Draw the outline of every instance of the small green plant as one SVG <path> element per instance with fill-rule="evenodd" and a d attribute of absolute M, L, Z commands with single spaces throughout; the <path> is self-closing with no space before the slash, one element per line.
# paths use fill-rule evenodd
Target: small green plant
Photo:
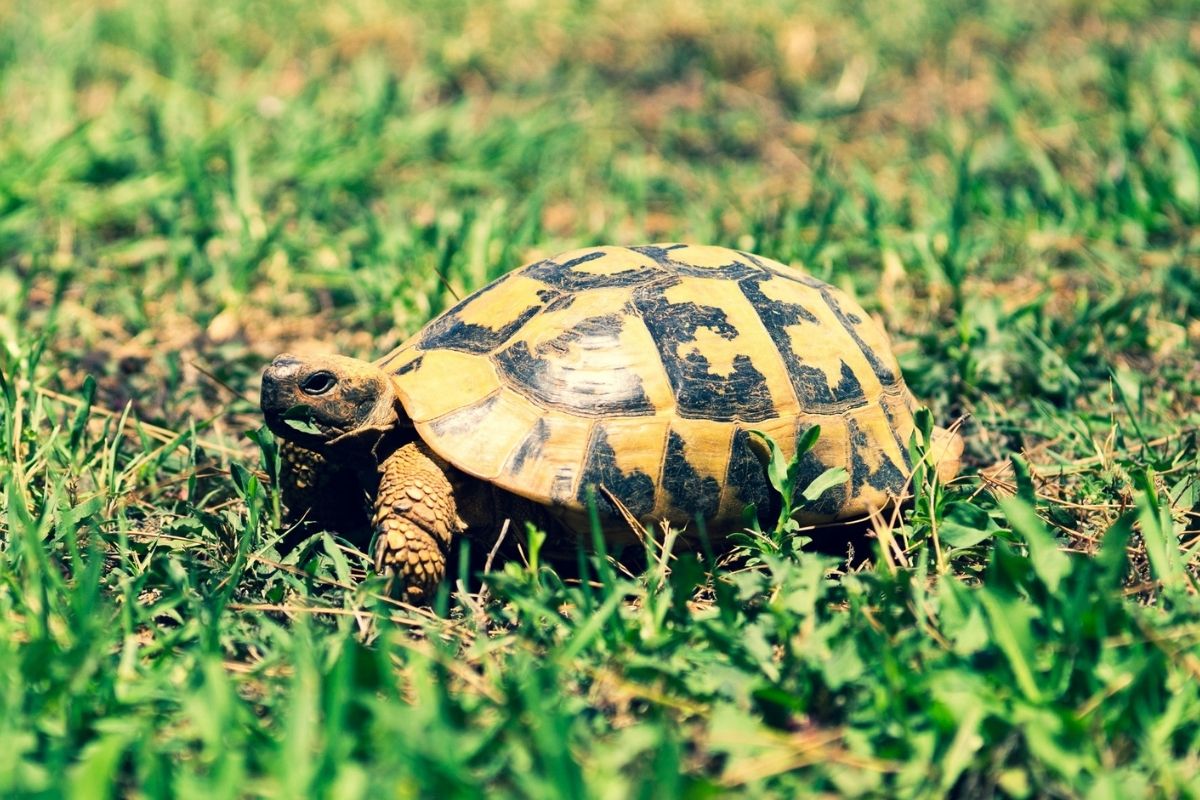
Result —
<path fill-rule="evenodd" d="M 756 531 L 755 535 L 739 536 L 742 545 L 753 548 L 764 545 L 768 552 L 794 556 L 809 538 L 798 534 L 803 525 L 795 517 L 804 504 L 815 502 L 828 490 L 847 481 L 849 477 L 844 467 L 831 467 L 801 484 L 801 464 L 804 456 L 812 450 L 820 435 L 820 426 L 810 426 L 798 437 L 791 460 L 786 459 L 778 443 L 766 433 L 756 430 L 750 431 L 762 442 L 768 453 L 768 459 L 765 467 L 767 478 L 779 501 L 780 509 L 776 522 L 768 532 L 757 531 L 758 509 L 751 507 L 747 509 L 746 517 Z"/>

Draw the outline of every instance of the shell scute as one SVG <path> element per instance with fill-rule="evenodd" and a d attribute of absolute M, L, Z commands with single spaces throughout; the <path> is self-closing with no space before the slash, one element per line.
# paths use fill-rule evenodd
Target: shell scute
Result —
<path fill-rule="evenodd" d="M 472 353 L 449 349 L 437 349 L 422 351 L 411 346 L 397 351 L 385 358 L 382 364 L 393 372 L 395 383 L 404 387 L 404 407 L 413 422 L 421 423 L 472 406 L 498 390 L 502 385 L 492 363 L 487 359 Z"/>
<path fill-rule="evenodd" d="M 712 474 L 706 467 L 712 466 L 704 463 L 706 454 L 701 451 L 702 441 L 690 441 L 673 427 L 669 432 L 662 470 L 661 485 L 669 502 L 668 507 L 660 510 L 660 515 L 674 522 L 691 522 L 698 517 L 707 520 L 715 517 L 719 511 L 722 490 L 721 471 Z"/>
<path fill-rule="evenodd" d="M 503 475 L 519 449 L 524 446 L 541 421 L 540 411 L 518 395 L 503 387 L 473 405 L 453 410 L 442 416 L 417 425 L 418 431 L 426 441 L 436 441 L 449 452 L 470 454 L 472 473 L 481 478 L 493 481 Z"/>
<path fill-rule="evenodd" d="M 585 455 L 583 443 L 588 441 L 595 420 L 556 410 L 542 411 L 531 405 L 538 412 L 536 419 L 508 456 L 501 474 L 495 479 L 497 484 L 525 497 L 562 507 L 573 504 Z M 487 429 L 480 432 L 476 447 L 487 447 Z"/>
<path fill-rule="evenodd" d="M 764 458 L 760 443 L 756 441 L 749 429 L 738 428 L 733 432 L 724 484 L 724 495 L 722 501 L 722 517 L 732 518 L 751 505 L 761 511 L 770 507 L 771 495 L 763 465 Z"/>
<path fill-rule="evenodd" d="M 620 426 L 613 432 L 601 421 L 592 426 L 576 494 L 577 503 L 586 508 L 593 498 L 600 512 L 607 517 L 616 517 L 619 512 L 610 497 L 615 498 L 636 518 L 643 518 L 654 510 L 656 497 L 655 478 L 658 472 L 658 456 L 646 457 L 653 448 L 645 447 L 645 441 L 638 442 L 643 446 L 630 451 L 626 442 L 620 441 Z"/>
<path fill-rule="evenodd" d="M 852 492 L 857 496 L 865 497 L 873 506 L 882 507 L 889 497 L 899 495 L 907 481 L 907 473 L 898 465 L 904 463 L 897 449 L 880 445 L 891 441 L 891 430 L 880 430 L 884 421 L 879 418 L 872 420 L 848 420 L 850 438 L 850 464 L 849 469 Z"/>
<path fill-rule="evenodd" d="M 541 457 L 542 453 L 550 434 L 549 424 L 544 417 L 539 417 L 532 428 L 525 435 L 509 457 L 504 467 L 504 472 L 519 480 L 527 467 L 536 464 Z"/>
<path fill-rule="evenodd" d="M 623 310 L 629 291 L 622 289 L 597 289 L 583 295 L 584 300 L 565 306 L 549 306 L 515 339 L 491 357 L 506 385 L 546 409 L 553 408 L 584 416 L 642 416 L 652 414 L 662 405 L 667 392 L 648 332 L 637 319 Z"/>

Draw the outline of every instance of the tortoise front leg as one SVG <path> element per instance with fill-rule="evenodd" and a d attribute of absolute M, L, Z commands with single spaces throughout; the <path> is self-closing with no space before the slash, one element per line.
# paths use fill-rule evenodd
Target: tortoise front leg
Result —
<path fill-rule="evenodd" d="M 321 505 L 322 472 L 329 468 L 324 457 L 314 451 L 303 448 L 287 441 L 281 441 L 279 445 L 280 459 L 280 491 L 285 520 L 290 523 L 296 523 L 311 517 L 314 510 Z"/>
<path fill-rule="evenodd" d="M 375 570 L 392 578 L 392 591 L 412 603 L 429 603 L 445 574 L 451 538 L 467 529 L 458 512 L 455 492 L 448 475 L 449 466 L 420 440 L 401 446 L 382 462 L 374 518 L 376 535 Z"/>
<path fill-rule="evenodd" d="M 287 441 L 281 441 L 279 446 L 281 459 L 280 472 L 280 493 L 284 511 L 284 520 L 291 528 L 280 544 L 282 553 L 290 550 L 315 528 L 333 531 L 352 539 L 363 537 L 368 529 L 370 520 L 366 507 L 366 493 L 356 474 L 350 469 L 332 463 L 321 454 Z"/>

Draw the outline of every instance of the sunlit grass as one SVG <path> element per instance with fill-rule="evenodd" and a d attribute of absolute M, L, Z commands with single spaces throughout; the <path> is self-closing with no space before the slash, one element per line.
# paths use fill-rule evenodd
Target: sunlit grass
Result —
<path fill-rule="evenodd" d="M 1199 31 L 1189 4 L 991 3 L 511 3 L 41 2 L 21 0 L 0 9 L 0 787 L 4 796 L 455 796 L 582 797 L 768 795 L 1163 797 L 1196 795 L 1200 658 L 1192 559 L 1199 512 L 1200 111 Z M 497 564 L 481 578 L 465 552 L 433 609 L 407 609 L 382 595 L 362 552 L 325 534 L 281 556 L 271 440 L 258 436 L 257 374 L 274 353 L 305 348 L 378 357 L 464 294 L 529 259 L 582 245 L 655 240 L 723 243 L 798 264 L 854 293 L 890 330 L 909 384 L 942 425 L 963 418 L 968 466 L 951 487 L 918 474 L 913 508 L 845 556 L 789 553 L 762 540 L 723 564 L 651 541 L 643 558 Z M 834 534 L 816 532 L 833 554 L 847 550 Z"/>

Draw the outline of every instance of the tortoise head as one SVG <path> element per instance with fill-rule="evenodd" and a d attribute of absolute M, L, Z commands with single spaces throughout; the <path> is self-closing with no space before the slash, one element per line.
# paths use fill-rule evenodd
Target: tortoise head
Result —
<path fill-rule="evenodd" d="M 394 391 L 390 374 L 371 363 L 341 356 L 317 356 L 302 358 L 287 353 L 276 357 L 263 373 L 260 404 L 268 426 L 276 435 L 310 449 L 323 450 L 350 442 L 371 445 L 383 434 L 395 429 L 405 417 Z"/>

